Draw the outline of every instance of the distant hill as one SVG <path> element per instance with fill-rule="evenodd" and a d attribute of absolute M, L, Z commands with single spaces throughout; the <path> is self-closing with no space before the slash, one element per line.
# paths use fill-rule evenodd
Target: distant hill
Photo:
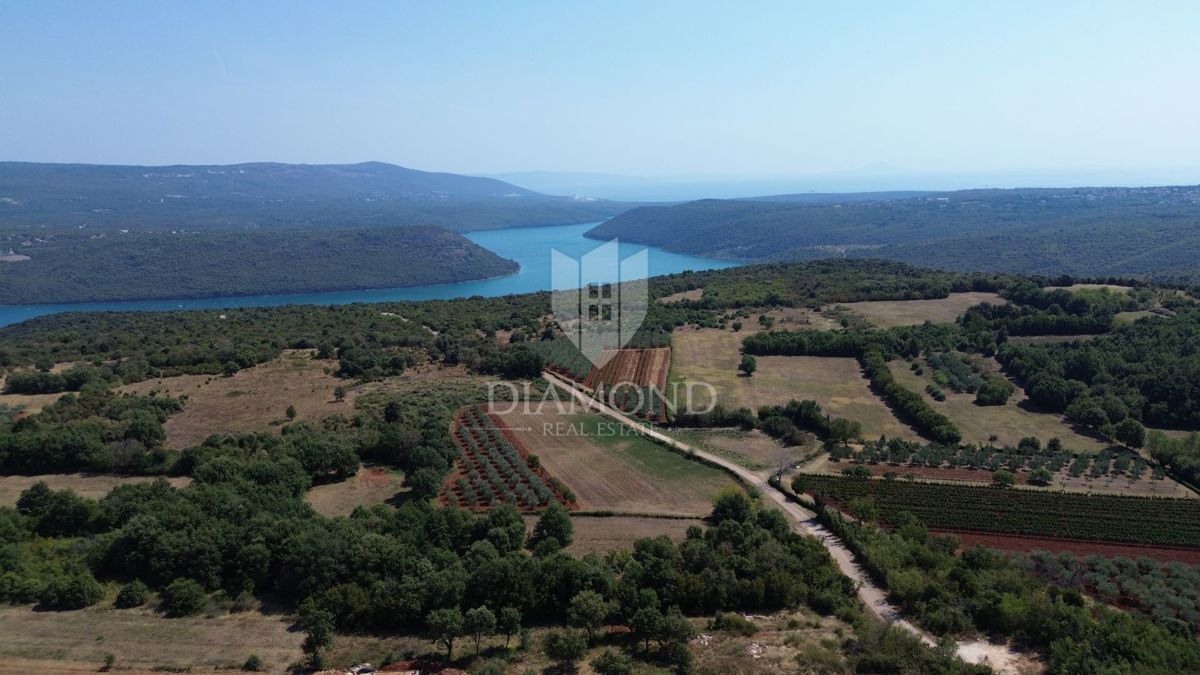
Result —
<path fill-rule="evenodd" d="M 0 227 L 37 225 L 135 228 L 222 227 L 345 227 L 436 223 L 455 230 L 589 222 L 603 219 L 629 207 L 616 202 L 586 201 L 547 195 L 489 178 L 426 172 L 378 162 L 343 165 L 303 165 L 268 163 L 216 165 L 131 166 L 0 162 Z"/>
<path fill-rule="evenodd" d="M 100 232 L 90 229 L 26 238 L 0 234 L 0 304 L 27 304 L 199 297 L 366 289 L 460 282 L 514 273 L 520 268 L 515 262 L 503 259 L 460 235 L 435 226 L 321 230 L 195 231 L 174 233 L 158 231 Z M 22 255 L 4 256 L 11 248 Z"/>
<path fill-rule="evenodd" d="M 861 199 L 851 194 L 832 202 L 806 203 L 794 201 L 704 200 L 669 206 L 645 206 L 625 212 L 589 231 L 588 236 L 600 239 L 619 238 L 688 254 L 752 261 L 807 260 L 830 257 L 872 257 L 955 270 L 1002 271 L 1043 274 L 1142 276 L 1200 282 L 1200 187 L 1182 187 L 973 190 L 920 194 L 914 197 Z"/>

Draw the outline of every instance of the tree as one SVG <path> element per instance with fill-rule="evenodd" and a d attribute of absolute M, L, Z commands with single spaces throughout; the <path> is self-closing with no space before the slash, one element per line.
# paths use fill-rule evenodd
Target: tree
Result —
<path fill-rule="evenodd" d="M 1046 467 L 1039 467 L 1031 471 L 1029 478 L 1030 483 L 1038 485 L 1047 485 L 1053 480 L 1053 473 Z"/>
<path fill-rule="evenodd" d="M 735 332 L 739 332 L 743 328 L 743 324 L 740 320 L 736 320 L 732 322 L 732 330 Z"/>
<path fill-rule="evenodd" d="M 576 631 L 566 630 L 551 630 L 545 636 L 543 646 L 546 656 L 559 664 L 560 668 L 567 670 L 574 669 L 575 665 L 582 659 L 586 652 L 587 644 L 584 636 Z"/>
<path fill-rule="evenodd" d="M 505 638 L 505 648 L 509 648 L 509 643 L 512 636 L 518 634 L 521 630 L 522 614 L 516 607 L 505 607 L 501 609 L 498 621 L 498 627 L 499 631 Z"/>
<path fill-rule="evenodd" d="M 442 475 L 437 471 L 431 468 L 421 468 L 408 475 L 405 483 L 411 488 L 412 496 L 417 499 L 426 500 L 433 498 L 438 492 L 442 483 Z"/>
<path fill-rule="evenodd" d="M 263 666 L 261 658 L 255 654 L 251 654 L 243 664 L 241 670 L 248 672 L 257 672 L 262 670 Z"/>
<path fill-rule="evenodd" d="M 1014 391 L 1013 385 L 1006 380 L 994 377 L 985 380 L 976 392 L 975 404 L 982 406 L 998 406 L 1006 404 L 1009 398 Z"/>
<path fill-rule="evenodd" d="M 495 632 L 497 620 L 493 612 L 485 606 L 480 606 L 466 612 L 463 619 L 463 632 L 473 639 L 475 647 L 475 654 L 478 658 L 480 651 L 480 643 L 483 638 L 491 635 Z"/>
<path fill-rule="evenodd" d="M 847 445 L 850 440 L 861 436 L 862 432 L 862 426 L 860 422 L 843 418 L 836 418 L 829 423 L 828 436 L 830 440 Z"/>
<path fill-rule="evenodd" d="M 452 652 L 455 639 L 463 634 L 464 626 L 464 618 L 461 612 L 456 608 L 434 610 L 427 615 L 426 621 L 433 642 L 445 645 L 447 652 L 447 659 L 452 661 Z"/>
<path fill-rule="evenodd" d="M 585 630 L 589 642 L 594 642 L 596 632 L 617 608 L 617 603 L 608 601 L 600 594 L 591 590 L 584 590 L 572 597 L 568 610 L 568 617 L 571 624 Z"/>
<path fill-rule="evenodd" d="M 554 500 L 539 518 L 529 539 L 528 546 L 531 550 L 537 548 L 539 544 L 552 539 L 558 543 L 559 547 L 569 546 L 573 538 L 573 525 L 566 509 L 558 502 Z"/>
<path fill-rule="evenodd" d="M 992 476 L 993 485 L 997 487 L 1010 487 L 1014 485 L 1016 481 L 1015 475 L 1010 471 L 1003 469 L 1001 469 L 994 472 Z"/>
<path fill-rule="evenodd" d="M 286 410 L 285 414 L 288 420 L 293 420 L 297 417 L 297 412 L 294 405 L 289 405 Z"/>
<path fill-rule="evenodd" d="M 302 644 L 302 651 L 308 658 L 313 669 L 319 669 L 323 667 L 323 659 L 320 651 L 332 645 L 334 628 L 334 617 L 331 612 L 324 610 L 313 610 L 304 613 L 303 620 L 306 636 Z"/>
<path fill-rule="evenodd" d="M 880 516 L 879 509 L 873 497 L 869 496 L 864 496 L 852 499 L 849 504 L 850 513 L 858 520 L 864 522 L 874 522 L 878 520 Z"/>
<path fill-rule="evenodd" d="M 726 520 L 732 520 L 743 522 L 750 518 L 753 507 L 752 502 L 743 490 L 735 487 L 727 487 L 720 492 L 714 501 L 714 506 L 711 517 L 714 523 L 718 524 Z"/>
<path fill-rule="evenodd" d="M 345 387 L 341 386 L 337 386 L 334 390 L 334 395 L 336 401 L 340 402 L 344 400 L 346 395 L 346 391 Z"/>
<path fill-rule="evenodd" d="M 752 376 L 757 369 L 757 362 L 755 357 L 747 354 L 743 356 L 738 367 L 739 371 L 743 373 L 748 377 Z"/>
<path fill-rule="evenodd" d="M 204 610 L 207 599 L 206 593 L 201 585 L 193 579 L 187 578 L 180 578 L 175 580 L 164 589 L 162 596 L 167 615 L 177 617 L 188 616 L 197 614 Z"/>
<path fill-rule="evenodd" d="M 1136 420 L 1130 417 L 1126 417 L 1115 425 L 1114 432 L 1114 439 L 1126 446 L 1135 449 L 1142 447 L 1145 443 L 1146 435 L 1146 431 L 1143 425 Z"/>
<path fill-rule="evenodd" d="M 601 654 L 591 661 L 589 665 L 599 675 L 630 675 L 633 671 L 633 662 L 631 658 L 626 655 L 609 648 L 604 650 Z"/>
<path fill-rule="evenodd" d="M 664 619 L 658 607 L 652 605 L 642 607 L 635 612 L 630 621 L 630 626 L 638 640 L 644 644 L 645 650 L 649 652 L 649 644 L 651 640 L 657 640 L 661 634 Z"/>

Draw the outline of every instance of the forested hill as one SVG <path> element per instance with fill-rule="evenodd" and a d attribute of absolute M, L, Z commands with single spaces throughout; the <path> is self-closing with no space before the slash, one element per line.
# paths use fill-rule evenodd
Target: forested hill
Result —
<path fill-rule="evenodd" d="M 132 228 L 227 227 L 348 227 L 390 224 L 439 224 L 456 231 L 497 227 L 593 222 L 622 211 L 630 205 L 600 201 L 580 201 L 538 193 L 499 180 L 446 173 L 431 173 L 378 162 L 343 165 L 300 165 L 268 163 L 229 165 L 131 166 L 0 162 L 0 226 L 80 226 Z"/>
<path fill-rule="evenodd" d="M 624 213 L 594 228 L 588 236 L 601 239 L 618 238 L 696 255 L 743 260 L 802 260 L 840 256 L 883 258 L 946 269 L 1097 276 L 1145 276 L 1176 280 L 1200 281 L 1200 187 L 1155 187 L 1151 188 L 1102 188 L 975 190 L 927 194 L 910 198 L 861 200 L 852 195 L 840 202 L 808 203 L 730 200 L 705 200 L 670 206 L 644 206 Z"/>
<path fill-rule="evenodd" d="M 10 251 L 3 235 L 0 241 L 0 304 L 22 304 L 200 297 L 382 288 L 459 282 L 515 273 L 519 265 L 500 257 L 457 234 L 435 226 L 325 230 L 287 230 L 97 233 L 87 230 L 43 236 L 20 249 L 20 256 L 3 256 Z"/>

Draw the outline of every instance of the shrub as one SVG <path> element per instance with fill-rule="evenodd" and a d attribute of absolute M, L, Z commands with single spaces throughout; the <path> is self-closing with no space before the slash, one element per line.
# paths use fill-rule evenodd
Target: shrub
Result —
<path fill-rule="evenodd" d="M 139 580 L 134 580 L 122 586 L 114 602 L 115 607 L 120 608 L 130 608 L 143 605 L 147 600 L 149 590 L 147 586 Z"/>
<path fill-rule="evenodd" d="M 102 595 L 102 587 L 87 570 L 56 577 L 51 580 L 43 590 L 39 599 L 41 603 L 48 608 L 63 610 L 80 609 L 94 604 L 99 601 Z"/>
<path fill-rule="evenodd" d="M 243 664 L 241 670 L 249 672 L 257 672 L 262 670 L 263 668 L 262 660 L 255 654 L 251 654 Z"/>
<path fill-rule="evenodd" d="M 759 631 L 759 627 L 751 621 L 740 615 L 734 612 L 720 612 L 709 622 L 710 629 L 737 633 L 747 637 L 752 636 Z"/>
<path fill-rule="evenodd" d="M 168 616 L 178 617 L 198 614 L 205 608 L 207 599 L 206 594 L 201 585 L 192 579 L 181 578 L 174 581 L 164 589 L 162 596 L 164 608 Z"/>

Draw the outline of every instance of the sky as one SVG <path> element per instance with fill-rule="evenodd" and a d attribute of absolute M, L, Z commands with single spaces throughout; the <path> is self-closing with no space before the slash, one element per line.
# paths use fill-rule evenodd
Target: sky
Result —
<path fill-rule="evenodd" d="M 7 0 L 0 5 L 0 160 L 138 164 L 279 162 L 336 163 L 378 160 L 426 170 L 478 173 L 532 171 L 609 173 L 638 176 L 790 176 L 855 172 L 939 174 L 1005 172 L 1117 171 L 1129 175 L 1193 175 L 1200 178 L 1200 3 L 1194 2 L 685 2 L 202 2 L 71 2 Z"/>

